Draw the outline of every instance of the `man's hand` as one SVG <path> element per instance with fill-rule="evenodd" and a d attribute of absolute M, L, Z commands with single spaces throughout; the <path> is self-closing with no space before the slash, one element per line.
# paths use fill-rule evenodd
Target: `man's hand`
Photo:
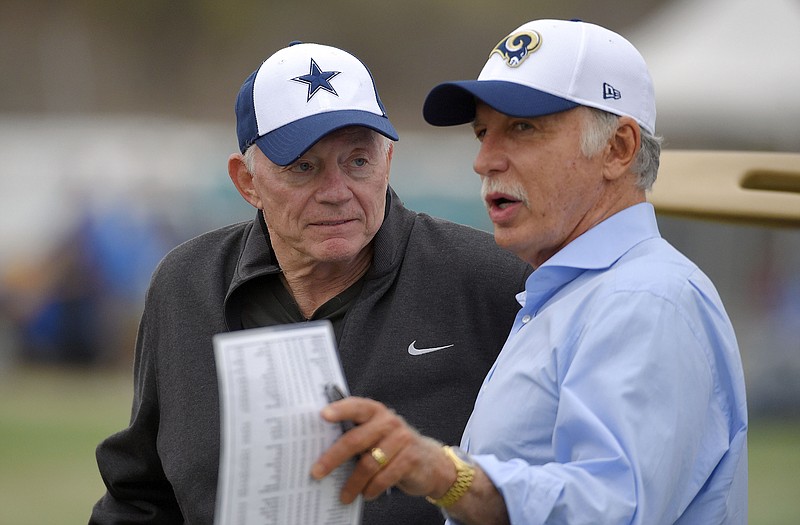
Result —
<path fill-rule="evenodd" d="M 340 437 L 317 461 L 312 467 L 311 474 L 313 478 L 319 479 L 327 475 L 340 465 L 354 457 L 359 456 L 355 469 L 343 488 L 341 495 L 342 502 L 351 503 L 360 492 L 366 499 L 374 499 L 395 485 L 409 495 L 441 497 L 455 481 L 456 473 L 454 465 L 441 449 L 441 444 L 430 438 L 421 435 L 393 411 L 377 401 L 355 397 L 349 397 L 326 406 L 320 414 L 328 422 L 353 421 L 357 426 Z M 373 455 L 372 450 L 377 448 L 384 453 L 386 460 L 382 466 Z M 374 455 L 383 460 L 379 451 Z"/>

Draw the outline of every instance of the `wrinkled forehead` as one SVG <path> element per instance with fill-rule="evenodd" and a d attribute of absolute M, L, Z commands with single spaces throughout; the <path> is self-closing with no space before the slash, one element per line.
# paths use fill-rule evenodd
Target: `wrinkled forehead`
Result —
<path fill-rule="evenodd" d="M 487 116 L 499 116 L 511 120 L 518 119 L 536 121 L 557 120 L 567 118 L 576 115 L 588 115 L 590 108 L 580 105 L 564 110 L 528 117 L 521 117 L 506 114 L 494 108 L 476 97 L 475 102 L 475 114 L 472 124 L 478 123 L 482 120 L 486 120 Z"/>
<path fill-rule="evenodd" d="M 391 140 L 369 128 L 358 126 L 351 126 L 336 130 L 326 135 L 307 150 L 298 160 L 306 159 L 310 157 L 323 156 L 334 154 L 338 156 L 351 154 L 359 150 L 371 156 L 378 156 L 388 151 Z"/>

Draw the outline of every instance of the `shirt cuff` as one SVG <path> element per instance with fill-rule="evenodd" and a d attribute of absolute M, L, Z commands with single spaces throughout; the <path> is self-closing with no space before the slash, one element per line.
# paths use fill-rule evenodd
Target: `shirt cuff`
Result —
<path fill-rule="evenodd" d="M 563 490 L 564 481 L 553 476 L 544 469 L 538 466 L 533 466 L 521 459 L 514 459 L 507 461 L 502 461 L 493 455 L 472 455 L 473 459 L 482 469 L 498 490 L 504 499 L 511 525 L 539 525 L 544 523 L 550 514 Z"/>

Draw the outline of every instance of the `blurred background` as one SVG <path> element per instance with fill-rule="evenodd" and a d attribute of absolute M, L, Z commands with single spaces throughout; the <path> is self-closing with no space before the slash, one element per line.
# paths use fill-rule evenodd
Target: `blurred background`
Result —
<path fill-rule="evenodd" d="M 0 0 L 0 524 L 83 523 L 103 489 L 94 461 L 93 447 L 105 436 L 125 426 L 129 411 L 133 341 L 149 277 L 160 258 L 178 243 L 212 228 L 253 217 L 254 210 L 237 195 L 225 172 L 228 155 L 236 149 L 233 103 L 242 81 L 270 54 L 294 40 L 331 44 L 351 51 L 370 66 L 390 117 L 399 132 L 391 183 L 411 208 L 490 231 L 471 166 L 477 147 L 468 127 L 433 129 L 422 121 L 421 105 L 430 88 L 441 81 L 476 77 L 491 48 L 509 32 L 532 18 L 577 18 L 607 26 L 632 40 L 651 66 L 658 102 L 658 128 L 667 149 L 800 151 L 800 0 L 649 0 L 606 2 L 579 0 L 480 2 L 472 0 L 339 1 L 195 0 Z M 800 468 L 800 241 L 799 229 L 716 222 L 661 216 L 662 235 L 696 262 L 715 282 L 737 330 L 745 366 L 751 419 L 751 523 L 796 523 L 800 517 L 796 473 Z"/>

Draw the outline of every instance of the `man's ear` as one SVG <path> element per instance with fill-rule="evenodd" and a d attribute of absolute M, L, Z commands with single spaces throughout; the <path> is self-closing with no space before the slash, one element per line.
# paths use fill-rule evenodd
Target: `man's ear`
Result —
<path fill-rule="evenodd" d="M 244 161 L 243 155 L 239 153 L 234 153 L 229 157 L 228 164 L 228 170 L 229 176 L 237 190 L 244 199 L 253 206 L 259 209 L 262 209 L 262 202 L 254 186 L 253 176 L 248 170 Z"/>
<path fill-rule="evenodd" d="M 616 179 L 630 172 L 636 160 L 641 143 L 641 131 L 639 125 L 635 120 L 629 117 L 619 117 L 619 123 L 616 131 L 610 140 L 606 158 L 606 178 L 611 179 Z"/>

